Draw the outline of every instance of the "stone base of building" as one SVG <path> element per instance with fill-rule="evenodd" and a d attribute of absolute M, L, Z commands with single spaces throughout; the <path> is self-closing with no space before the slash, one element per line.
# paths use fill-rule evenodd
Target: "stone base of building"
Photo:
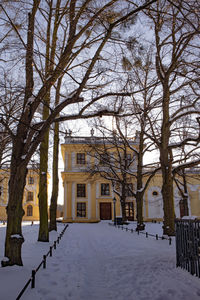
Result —
<path fill-rule="evenodd" d="M 86 219 L 74 219 L 74 220 L 71 218 L 66 218 L 68 219 L 63 219 L 63 221 L 61 222 L 66 223 L 97 223 L 101 221 L 100 219 L 88 219 L 90 220 Z"/>

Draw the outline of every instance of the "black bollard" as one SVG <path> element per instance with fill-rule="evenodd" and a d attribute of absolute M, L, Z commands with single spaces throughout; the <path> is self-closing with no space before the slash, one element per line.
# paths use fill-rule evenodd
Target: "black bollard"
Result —
<path fill-rule="evenodd" d="M 46 255 L 43 255 L 43 268 L 46 269 Z"/>
<path fill-rule="evenodd" d="M 35 288 L 35 277 L 36 271 L 34 270 L 32 270 L 31 284 L 31 288 Z"/>

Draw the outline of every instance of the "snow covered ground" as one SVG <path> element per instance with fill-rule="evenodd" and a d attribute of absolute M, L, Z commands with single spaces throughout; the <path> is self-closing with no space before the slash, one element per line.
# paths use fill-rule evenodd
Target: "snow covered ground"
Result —
<path fill-rule="evenodd" d="M 36 289 L 28 288 L 21 299 L 30 300 L 36 299 L 47 300 L 107 300 L 111 299 L 120 300 L 195 300 L 200 299 L 200 279 L 190 275 L 187 271 L 175 267 L 175 243 L 173 239 L 171 247 L 168 240 L 157 240 L 152 237 L 146 238 L 145 235 L 123 231 L 108 225 L 106 221 L 96 224 L 70 224 L 55 251 L 53 249 L 53 256 L 47 258 L 47 269 L 41 268 L 36 275 Z M 14 267 L 0 268 L 0 299 L 6 299 L 10 300 L 15 299 L 22 288 L 30 277 L 32 269 L 36 268 L 41 261 L 44 254 L 48 252 L 50 246 L 57 237 L 55 232 L 50 234 L 50 243 L 37 243 L 38 225 L 30 226 L 30 222 L 23 226 L 23 232 L 25 239 L 23 246 L 23 267 Z M 147 225 L 146 230 L 150 233 L 156 233 L 161 235 L 161 224 L 151 224 Z M 3 259 L 3 247 L 5 232 L 5 226 L 0 225 L 0 259 Z M 58 233 L 62 231 L 64 224 L 59 224 L 58 229 Z M 135 228 L 135 224 L 130 224 L 129 228 Z"/>

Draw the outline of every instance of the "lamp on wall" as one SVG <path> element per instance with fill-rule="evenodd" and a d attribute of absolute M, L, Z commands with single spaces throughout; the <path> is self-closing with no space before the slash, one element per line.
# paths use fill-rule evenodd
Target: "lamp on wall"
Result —
<path fill-rule="evenodd" d="M 92 138 L 94 134 L 94 129 L 92 128 L 90 131 Z"/>

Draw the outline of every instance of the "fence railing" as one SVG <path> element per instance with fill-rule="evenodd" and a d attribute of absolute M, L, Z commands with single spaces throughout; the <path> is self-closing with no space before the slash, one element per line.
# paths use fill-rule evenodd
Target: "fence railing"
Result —
<path fill-rule="evenodd" d="M 200 279 L 200 220 L 178 220 L 178 218 L 175 222 L 176 228 L 176 266 L 185 269 L 193 275 L 197 275 Z"/>
<path fill-rule="evenodd" d="M 17 297 L 16 300 L 19 300 L 22 296 L 30 284 L 31 286 L 31 288 L 35 288 L 35 278 L 36 274 L 43 265 L 44 270 L 46 267 L 46 259 L 48 256 L 52 257 L 52 250 L 55 249 L 56 249 L 56 245 L 59 244 L 60 241 L 62 237 L 65 232 L 65 231 L 69 225 L 67 223 L 64 228 L 61 232 L 56 241 L 54 241 L 53 245 L 52 245 L 46 255 L 43 255 L 43 259 L 36 269 L 32 270 L 31 275 L 31 276 Z"/>
<path fill-rule="evenodd" d="M 151 237 L 155 237 L 157 241 L 158 239 L 167 240 L 169 241 L 169 245 L 173 244 L 172 243 L 172 239 L 170 236 L 169 238 L 164 236 L 160 236 L 157 234 L 152 234 L 145 231 L 145 232 L 137 230 L 135 227 L 135 229 L 131 228 L 129 228 L 126 226 L 120 225 L 116 225 L 112 223 L 109 223 L 110 226 L 113 226 L 117 228 L 122 230 L 129 231 L 132 233 L 134 233 L 134 232 L 138 234 L 138 235 L 142 234 L 146 236 L 146 238 Z"/>

